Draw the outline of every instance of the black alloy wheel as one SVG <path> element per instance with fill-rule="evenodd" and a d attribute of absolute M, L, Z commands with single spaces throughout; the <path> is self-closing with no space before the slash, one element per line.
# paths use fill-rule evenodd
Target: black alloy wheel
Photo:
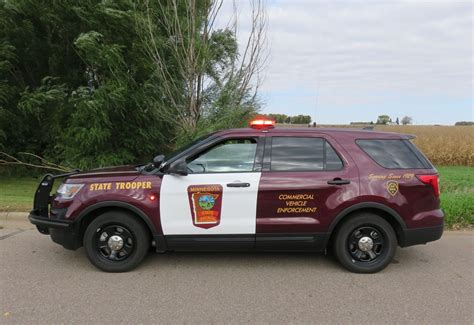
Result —
<path fill-rule="evenodd" d="M 380 258 L 385 248 L 385 242 L 383 234 L 381 231 L 372 226 L 363 226 L 355 229 L 351 234 L 348 239 L 347 245 L 351 255 L 353 259 L 359 262 L 373 262 Z"/>
<path fill-rule="evenodd" d="M 108 211 L 94 219 L 89 225 L 84 233 L 83 242 L 88 259 L 97 267 L 102 270 L 108 272 L 126 272 L 138 266 L 147 254 L 150 247 L 151 240 L 149 231 L 143 222 L 136 215 L 122 211 Z"/>
<path fill-rule="evenodd" d="M 121 261 L 126 259 L 133 253 L 135 240 L 129 230 L 124 226 L 114 224 L 116 225 L 110 225 L 97 229 L 95 239 L 95 244 L 101 257 L 110 261 Z"/>
<path fill-rule="evenodd" d="M 338 260 L 344 267 L 353 272 L 360 273 L 375 273 L 385 268 L 392 260 L 396 250 L 397 244 L 397 240 L 395 232 L 391 225 L 384 219 L 376 214 L 366 213 L 350 216 L 337 230 L 334 237 L 333 247 L 335 255 Z"/>

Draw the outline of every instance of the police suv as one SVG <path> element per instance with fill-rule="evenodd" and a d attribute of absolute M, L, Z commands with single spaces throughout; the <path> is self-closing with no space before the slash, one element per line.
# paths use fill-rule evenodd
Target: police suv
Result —
<path fill-rule="evenodd" d="M 411 143 L 409 135 L 360 130 L 309 128 L 302 129 L 274 128 L 274 120 L 256 119 L 248 129 L 231 129 L 210 134 L 167 156 L 157 156 L 151 164 L 140 166 L 124 166 L 58 175 L 47 174 L 39 184 L 29 218 L 41 233 L 50 235 L 54 242 L 73 250 L 83 246 L 90 261 L 102 271 L 121 272 L 133 269 L 142 261 L 151 247 L 157 252 L 178 251 L 326 251 L 329 247 L 343 266 L 352 272 L 369 273 L 380 271 L 390 263 L 397 248 L 426 243 L 440 238 L 443 231 L 443 213 L 440 207 L 437 171 L 424 155 Z M 64 179 L 54 195 L 50 195 L 54 181 L 59 178 Z"/>

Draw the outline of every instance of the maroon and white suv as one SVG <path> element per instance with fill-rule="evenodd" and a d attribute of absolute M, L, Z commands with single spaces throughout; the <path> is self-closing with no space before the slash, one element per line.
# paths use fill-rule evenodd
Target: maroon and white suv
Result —
<path fill-rule="evenodd" d="M 425 243 L 439 239 L 443 231 L 443 213 L 440 207 L 437 171 L 410 141 L 413 137 L 409 135 L 360 130 L 307 128 L 303 129 L 273 128 L 273 123 L 262 119 L 253 122 L 251 128 L 227 130 L 211 134 L 168 156 L 158 156 L 149 165 L 116 167 L 59 175 L 46 175 L 39 185 L 34 202 L 34 208 L 29 217 L 41 233 L 50 235 L 53 241 L 69 249 L 84 247 L 90 261 L 103 271 L 118 272 L 131 270 L 141 262 L 151 247 L 158 252 L 191 250 L 196 251 L 240 250 L 277 251 L 324 251 L 330 247 L 341 264 L 351 271 L 365 273 L 376 272 L 386 267 L 393 258 L 396 248 Z M 56 177 L 64 179 L 57 192 L 49 196 Z"/>

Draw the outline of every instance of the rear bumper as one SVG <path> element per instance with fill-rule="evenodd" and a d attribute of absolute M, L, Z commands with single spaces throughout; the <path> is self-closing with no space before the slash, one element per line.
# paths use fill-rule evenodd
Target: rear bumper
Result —
<path fill-rule="evenodd" d="M 67 249 L 74 250 L 82 246 L 82 242 L 80 237 L 75 230 L 74 223 L 70 221 L 62 220 L 54 220 L 40 216 L 33 211 L 29 214 L 28 218 L 32 224 L 36 225 L 37 228 L 40 233 L 51 236 L 52 241 L 61 245 Z"/>
<path fill-rule="evenodd" d="M 405 230 L 403 238 L 402 237 L 399 243 L 401 247 L 414 246 L 412 245 L 424 244 L 428 242 L 435 241 L 441 238 L 444 229 L 444 225 L 442 223 L 441 225 L 432 227 L 421 228 L 407 229 Z"/>

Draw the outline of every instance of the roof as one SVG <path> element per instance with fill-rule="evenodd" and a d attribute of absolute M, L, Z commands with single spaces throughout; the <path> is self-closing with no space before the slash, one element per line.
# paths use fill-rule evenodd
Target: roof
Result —
<path fill-rule="evenodd" d="M 324 134 L 336 136 L 341 136 L 357 138 L 370 138 L 377 139 L 375 138 L 390 139 L 412 139 L 416 137 L 413 135 L 400 133 L 375 131 L 350 128 L 316 128 L 311 127 L 305 128 L 281 128 L 277 127 L 272 129 L 239 128 L 223 130 L 216 133 L 216 135 L 223 135 L 240 133 L 241 134 L 253 134 L 263 132 L 271 134 L 283 134 L 287 135 L 294 134 Z"/>

